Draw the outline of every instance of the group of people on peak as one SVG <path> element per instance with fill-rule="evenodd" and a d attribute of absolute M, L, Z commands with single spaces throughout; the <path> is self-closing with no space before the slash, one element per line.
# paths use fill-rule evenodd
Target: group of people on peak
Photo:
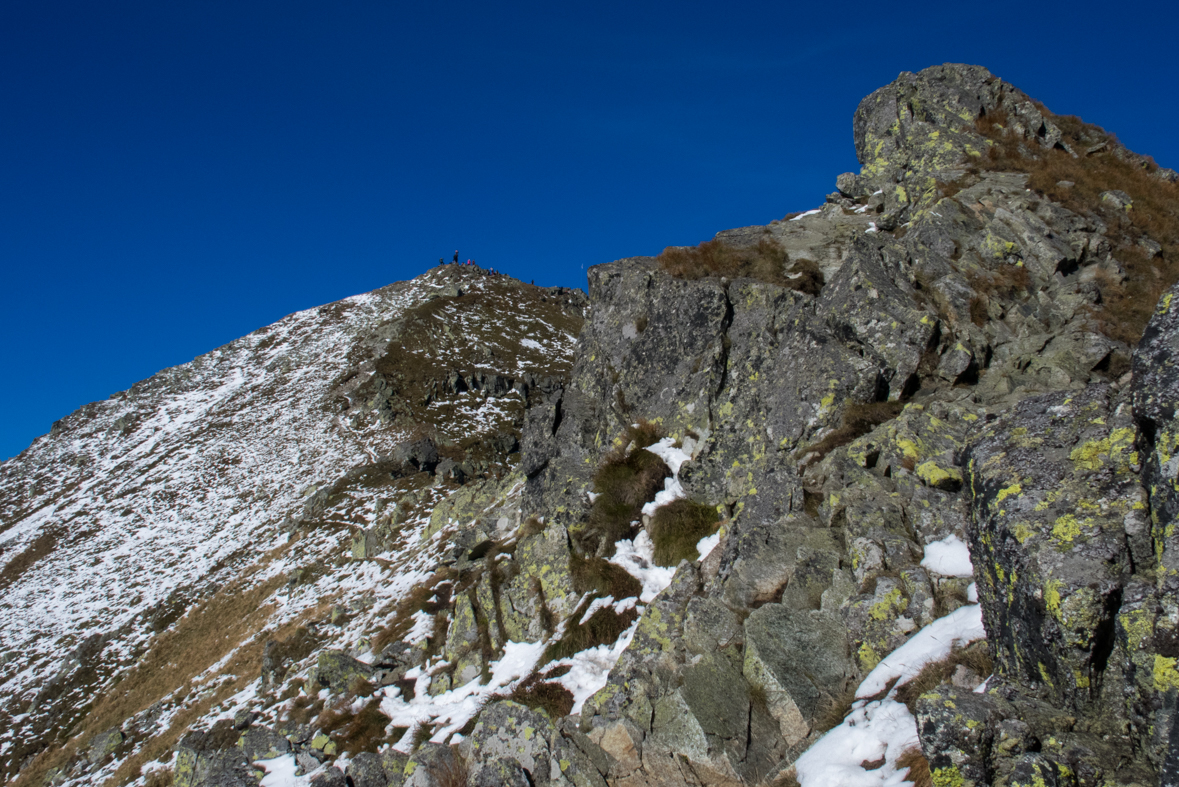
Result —
<path fill-rule="evenodd" d="M 469 259 L 464 263 L 459 263 L 459 254 L 458 250 L 455 250 L 451 264 L 472 266 L 476 266 L 474 259 Z M 491 269 L 486 272 L 494 276 L 502 276 L 505 275 L 494 269 Z M 440 257 L 439 261 L 439 265 L 443 265 L 447 264 L 444 259 Z"/>

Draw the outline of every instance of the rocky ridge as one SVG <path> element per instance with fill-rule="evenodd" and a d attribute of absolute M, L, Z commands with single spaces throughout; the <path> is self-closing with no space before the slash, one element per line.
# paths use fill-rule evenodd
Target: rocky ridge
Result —
<path fill-rule="evenodd" d="M 590 269 L 588 301 L 445 265 L 411 282 L 303 314 L 239 341 L 186 369 L 130 393 L 136 411 L 103 402 L 75 415 L 4 468 L 4 578 L 29 605 L 5 614 L 52 619 L 62 632 L 10 642 L 1 678 L 10 728 L 0 752 L 16 782 L 229 784 L 288 783 L 542 785 L 885 784 L 926 769 L 933 785 L 1174 784 L 1173 718 L 1179 694 L 1175 548 L 1179 301 L 1171 259 L 1175 177 L 1093 127 L 1054 114 L 980 67 L 945 65 L 902 76 L 862 101 L 853 123 L 862 172 L 842 174 L 823 208 L 716 235 L 723 248 L 775 251 L 776 283 L 727 275 L 672 276 L 663 258 L 631 258 Z M 290 435 L 320 434 L 312 489 L 305 460 L 249 468 L 278 491 L 257 499 L 249 540 L 229 526 L 201 535 L 222 551 L 158 589 L 138 614 L 37 612 L 54 559 L 73 567 L 91 554 L 55 531 L 127 535 L 127 525 L 107 522 L 122 488 L 151 488 L 151 512 L 228 487 L 185 466 L 149 486 L 159 455 L 130 477 L 109 445 L 137 445 L 154 457 L 162 417 L 211 430 L 221 406 L 233 423 L 269 412 L 235 393 L 265 367 L 252 357 L 310 347 L 298 401 L 271 398 L 282 412 L 306 414 Z M 257 612 L 180 685 L 152 685 L 131 704 L 103 703 L 145 663 L 166 670 L 208 636 L 193 621 L 238 619 L 240 599 Z M 887 726 L 848 762 L 812 767 L 803 754 L 852 733 Z M 684 558 L 654 559 L 691 513 L 712 536 Z M 900 655 L 943 630 L 943 673 Z M 346 322 L 330 346 L 310 345 L 310 326 Z M 974 572 L 932 558 L 965 542 Z M 793 289 L 790 270 L 819 271 L 821 288 Z M 93 462 L 106 455 L 110 490 L 95 488 Z M 232 509 L 186 519 L 235 523 Z M 1116 178 L 1117 188 L 1094 189 L 1087 173 Z M 145 614 L 166 596 L 176 616 Z M 234 441 L 260 454 L 260 431 Z M 200 487 L 165 497 L 180 478 Z"/>

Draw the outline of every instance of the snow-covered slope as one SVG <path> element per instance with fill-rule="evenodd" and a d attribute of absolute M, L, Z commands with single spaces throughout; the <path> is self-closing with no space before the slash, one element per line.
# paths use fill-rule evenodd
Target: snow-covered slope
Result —
<path fill-rule="evenodd" d="M 447 266 L 413 280 L 298 313 L 69 415 L 19 456 L 0 465 L 0 753 L 0 774 L 10 777 L 23 762 L 70 729 L 94 701 L 188 611 L 234 582 L 237 593 L 259 588 L 255 601 L 270 603 L 277 626 L 307 605 L 269 597 L 321 540 L 337 547 L 342 532 L 331 527 L 288 547 L 288 533 L 302 517 L 306 498 L 356 469 L 387 455 L 419 425 L 405 419 L 345 417 L 340 380 L 366 381 L 374 373 L 362 362 L 371 355 L 395 356 L 403 350 L 387 328 L 427 305 L 464 327 L 455 343 L 479 344 L 479 320 L 487 320 L 482 301 L 504 297 L 521 303 L 520 319 L 509 325 L 490 325 L 500 344 L 510 349 L 510 368 L 491 354 L 464 362 L 452 346 L 449 363 L 467 373 L 498 373 L 514 383 L 529 372 L 550 373 L 567 368 L 580 318 L 576 300 L 473 269 Z M 450 398 L 446 433 L 467 437 L 501 427 L 522 409 L 520 385 L 491 397 L 471 391 Z M 337 585 L 377 586 L 378 564 L 370 562 L 333 576 Z M 370 502 L 350 510 L 344 533 L 371 523 L 376 507 Z M 304 578 L 310 606 L 325 598 Z M 227 658 L 233 648 L 221 646 L 205 657 Z M 429 369 L 429 359 L 410 357 L 409 364 Z M 386 596 L 405 589 L 386 583 Z"/>

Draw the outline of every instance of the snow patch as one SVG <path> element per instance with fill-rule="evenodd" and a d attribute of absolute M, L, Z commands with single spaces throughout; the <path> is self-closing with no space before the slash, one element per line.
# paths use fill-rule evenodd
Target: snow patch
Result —
<path fill-rule="evenodd" d="M 968 547 L 956 536 L 952 534 L 940 540 L 931 542 L 926 545 L 921 566 L 944 576 L 959 577 L 973 577 L 973 568 Z"/>
<path fill-rule="evenodd" d="M 648 603 L 671 583 L 676 569 L 655 565 L 653 555 L 653 544 L 647 532 L 643 530 L 632 540 L 621 540 L 615 543 L 615 555 L 608 561 L 621 567 L 641 582 L 643 589 L 639 597 L 641 602 Z"/>

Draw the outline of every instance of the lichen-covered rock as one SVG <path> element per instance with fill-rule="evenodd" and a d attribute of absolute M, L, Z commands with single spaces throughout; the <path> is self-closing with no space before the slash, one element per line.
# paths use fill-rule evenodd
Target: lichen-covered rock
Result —
<path fill-rule="evenodd" d="M 232 723 L 226 723 L 207 732 L 191 732 L 182 737 L 176 746 L 176 756 L 173 770 L 175 787 L 256 787 L 257 779 L 245 753 L 233 745 Z"/>
<path fill-rule="evenodd" d="M 353 682 L 358 679 L 369 680 L 373 675 L 373 667 L 350 656 L 342 651 L 334 650 L 323 650 L 318 655 L 314 675 L 314 681 L 317 686 L 337 692 L 346 691 Z"/>
<path fill-rule="evenodd" d="M 514 702 L 505 700 L 491 703 L 481 712 L 478 723 L 464 746 L 481 761 L 509 758 L 517 762 L 527 775 L 532 785 L 549 785 L 553 767 L 550 743 L 558 732 L 552 721 L 545 715 Z"/>
<path fill-rule="evenodd" d="M 289 752 L 291 748 L 290 743 L 286 737 L 264 726 L 251 726 L 242 735 L 237 744 L 250 762 L 274 758 Z"/>
<path fill-rule="evenodd" d="M 1149 554 L 1132 554 L 1146 529 L 1147 497 L 1139 482 L 1136 430 L 1127 402 L 1099 384 L 1076 394 L 1056 394 L 1030 399 L 987 428 L 971 449 L 969 459 L 973 514 L 969 535 L 986 625 L 1001 674 L 1041 687 L 1060 706 L 1082 710 L 1100 700 L 1100 684 L 1113 646 L 1114 620 L 1134 560 L 1149 560 Z"/>
<path fill-rule="evenodd" d="M 990 784 L 993 773 L 991 754 L 996 727 L 1002 716 L 999 706 L 990 696 L 943 684 L 938 690 L 922 695 L 916 703 L 915 713 L 923 752 L 929 763 L 934 784 L 958 787 L 982 787 Z"/>
<path fill-rule="evenodd" d="M 725 602 L 736 608 L 751 608 L 779 597 L 785 587 L 793 585 L 810 606 L 817 607 L 822 594 L 830 585 L 832 571 L 839 566 L 844 550 L 837 533 L 818 524 L 804 514 L 790 515 L 780 520 L 761 520 L 746 518 L 731 529 L 724 542 L 718 575 Z"/>
<path fill-rule="evenodd" d="M 1145 331 L 1133 361 L 1132 390 L 1135 414 L 1142 426 L 1144 457 L 1144 482 L 1149 490 L 1154 541 L 1160 553 L 1160 586 L 1173 596 L 1179 588 L 1179 538 L 1176 534 L 1176 524 L 1179 520 L 1179 351 L 1179 284 L 1162 297 Z"/>
<path fill-rule="evenodd" d="M 753 611 L 745 622 L 745 648 L 742 671 L 749 684 L 763 691 L 770 713 L 777 720 L 781 735 L 787 745 L 797 744 L 811 733 L 815 718 L 824 705 L 844 691 L 853 675 L 844 625 L 837 616 L 815 610 L 793 609 L 781 604 L 767 604 Z"/>
<path fill-rule="evenodd" d="M 379 755 L 369 752 L 362 752 L 349 759 L 345 772 L 348 782 L 355 787 L 387 787 L 389 781 Z"/>

